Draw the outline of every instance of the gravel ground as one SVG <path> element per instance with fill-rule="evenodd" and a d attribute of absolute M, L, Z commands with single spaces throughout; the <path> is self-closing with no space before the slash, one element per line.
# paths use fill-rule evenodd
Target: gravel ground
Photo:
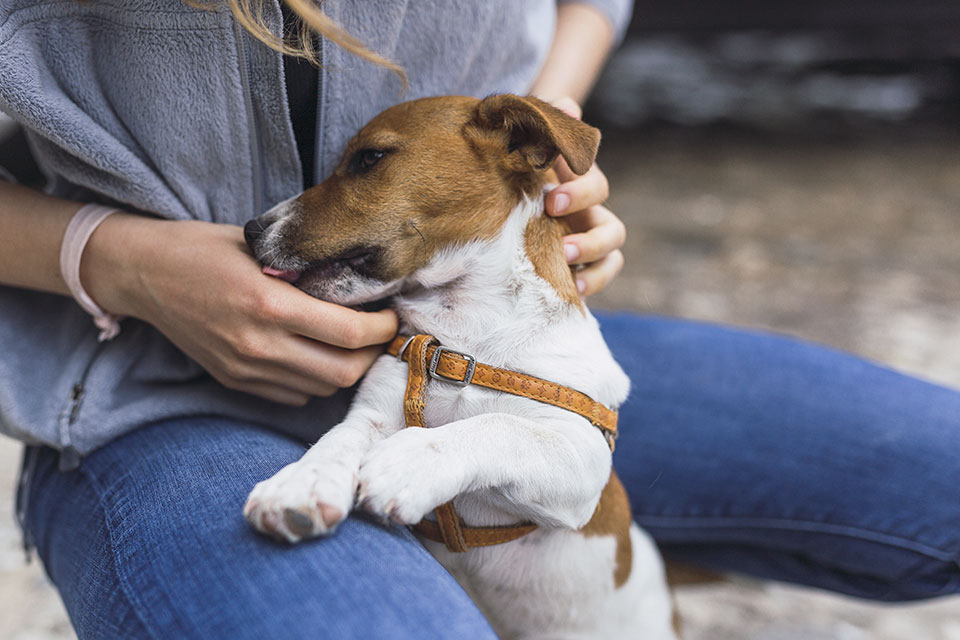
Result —
<path fill-rule="evenodd" d="M 887 127 L 844 137 L 759 135 L 717 130 L 653 130 L 643 133 L 608 132 L 601 159 L 614 187 L 610 206 L 627 221 L 630 232 L 625 273 L 591 304 L 596 307 L 619 308 L 749 326 L 793 334 L 854 352 L 949 386 L 960 388 L 960 138 L 949 130 Z M 960 640 L 960 597 L 907 606 L 867 603 L 803 588 L 735 578 L 726 583 L 684 587 L 677 592 L 689 640 Z M 11 514 L 18 447 L 9 440 L 0 440 L 0 514 L 0 576 L 0 638 L 50 640 L 73 637 L 60 603 L 36 562 L 25 566 Z"/>

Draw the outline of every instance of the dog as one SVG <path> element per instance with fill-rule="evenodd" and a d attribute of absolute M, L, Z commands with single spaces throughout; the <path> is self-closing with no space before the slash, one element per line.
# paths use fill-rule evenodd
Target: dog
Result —
<path fill-rule="evenodd" d="M 376 116 L 349 143 L 335 172 L 324 182 L 266 212 L 245 227 L 247 241 L 265 273 L 286 279 L 310 295 L 341 305 L 355 306 L 392 297 L 402 334 L 424 338 L 395 350 L 410 363 L 385 353 L 370 368 L 346 417 L 298 460 L 255 486 L 244 507 L 244 515 L 257 530 L 290 543 L 332 533 L 354 507 L 422 533 L 445 528 L 439 507 L 447 505 L 456 527 L 521 532 L 518 538 L 496 545 L 453 550 L 447 537 L 423 535 L 420 541 L 465 588 L 502 638 L 672 639 L 671 603 L 660 558 L 649 536 L 633 524 L 626 495 L 612 470 L 610 433 L 580 413 L 520 395 L 464 384 L 471 362 L 549 383 L 612 411 L 627 399 L 630 383 L 606 346 L 595 319 L 582 302 L 562 252 L 563 222 L 543 215 L 544 196 L 557 180 L 551 167 L 560 155 L 578 175 L 591 167 L 599 146 L 600 132 L 534 97 L 496 95 L 481 99 L 462 97 L 425 98 L 396 105 Z M 445 357 L 464 365 L 455 378 L 439 376 L 423 358 L 442 344 Z M 408 415 L 414 365 L 428 387 L 420 389 L 420 420 Z"/>

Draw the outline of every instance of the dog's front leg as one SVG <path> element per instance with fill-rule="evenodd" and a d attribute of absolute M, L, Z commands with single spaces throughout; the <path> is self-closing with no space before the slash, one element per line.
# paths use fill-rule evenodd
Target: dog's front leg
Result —
<path fill-rule="evenodd" d="M 584 420 L 574 416 L 541 421 L 500 413 L 480 415 L 435 428 L 408 428 L 376 444 L 365 456 L 360 466 L 358 503 L 370 512 L 402 524 L 415 524 L 436 507 L 463 493 L 487 490 L 497 506 L 523 519 L 547 526 L 579 528 L 589 520 L 610 474 L 611 456 L 602 435 Z"/>
<path fill-rule="evenodd" d="M 259 531 L 289 542 L 296 542 L 302 539 L 331 533 L 352 509 L 358 481 L 358 472 L 363 455 L 387 434 L 386 423 L 375 411 L 355 406 L 343 422 L 331 429 L 297 461 L 286 466 L 270 478 L 257 484 L 248 498 L 243 510 L 245 517 Z"/>

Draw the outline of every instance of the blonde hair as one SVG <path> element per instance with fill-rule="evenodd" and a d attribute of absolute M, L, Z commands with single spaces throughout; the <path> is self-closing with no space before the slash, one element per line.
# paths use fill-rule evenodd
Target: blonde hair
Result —
<path fill-rule="evenodd" d="M 338 45 L 350 53 L 390 70 L 399 76 L 405 89 L 408 83 L 405 71 L 399 64 L 371 50 L 360 41 L 337 24 L 322 11 L 319 4 L 323 0 L 281 0 L 299 19 L 299 23 L 288 37 L 280 37 L 272 33 L 265 23 L 263 9 L 265 0 L 213 0 L 226 3 L 237 22 L 259 41 L 274 50 L 286 55 L 302 58 L 317 66 L 321 63 L 315 38 L 316 34 Z M 197 6 L 209 6 L 210 0 L 184 0 L 190 4 Z"/>

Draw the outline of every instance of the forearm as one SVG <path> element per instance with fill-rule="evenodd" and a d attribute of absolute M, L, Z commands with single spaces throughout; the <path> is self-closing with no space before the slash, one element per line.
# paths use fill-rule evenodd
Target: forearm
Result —
<path fill-rule="evenodd" d="M 4 241 L 0 245 L 0 284 L 70 296 L 69 290 L 61 274 L 59 257 L 61 244 L 70 219 L 83 204 L 50 196 L 22 186 L 0 182 L 0 228 L 6 229 Z M 128 214 L 115 214 L 102 223 L 90 238 L 84 251 L 80 267 L 81 282 L 93 299 L 107 311 L 127 315 L 132 311 L 124 295 L 135 275 L 131 262 L 137 250 L 136 243 L 148 230 L 144 227 L 158 222 Z"/>
<path fill-rule="evenodd" d="M 82 204 L 49 196 L 21 186 L 0 182 L 0 228 L 4 229 L 4 237 L 0 245 L 0 283 L 13 286 L 67 295 L 69 291 L 60 273 L 59 262 L 60 244 L 69 220 Z"/>
<path fill-rule="evenodd" d="M 585 4 L 569 3 L 559 6 L 558 11 L 556 31 L 551 49 L 530 93 L 549 101 L 564 96 L 570 96 L 580 103 L 585 100 L 594 84 L 613 45 L 614 35 L 613 27 L 604 15 L 594 7 Z"/>

